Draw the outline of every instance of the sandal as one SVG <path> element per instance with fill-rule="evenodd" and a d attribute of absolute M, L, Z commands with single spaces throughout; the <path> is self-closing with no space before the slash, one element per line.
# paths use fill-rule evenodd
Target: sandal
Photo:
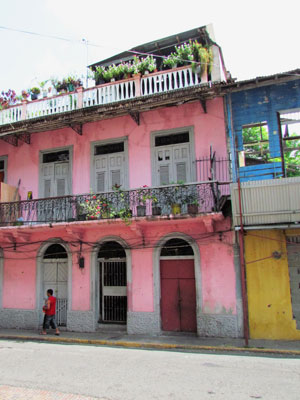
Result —
<path fill-rule="evenodd" d="M 47 333 L 40 332 L 39 335 L 47 335 Z"/>

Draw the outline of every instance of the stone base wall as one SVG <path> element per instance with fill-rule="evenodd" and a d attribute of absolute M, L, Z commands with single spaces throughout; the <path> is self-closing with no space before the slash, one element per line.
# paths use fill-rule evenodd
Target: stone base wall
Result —
<path fill-rule="evenodd" d="M 156 335 L 160 333 L 160 318 L 158 314 L 154 312 L 127 312 L 127 334 L 141 334 Z"/>
<path fill-rule="evenodd" d="M 95 316 L 93 311 L 68 311 L 67 316 L 67 330 L 69 331 L 82 332 L 94 332 L 96 329 L 96 325 Z"/>
<path fill-rule="evenodd" d="M 242 337 L 241 328 L 238 319 L 237 315 L 207 314 L 202 314 L 197 317 L 197 330 L 198 336 L 211 337 L 228 337 L 235 338 Z"/>
<path fill-rule="evenodd" d="M 0 309 L 0 328 L 4 328 L 11 329 L 9 328 L 18 329 L 32 329 L 39 330 L 39 312 L 35 310 L 13 309 Z"/>

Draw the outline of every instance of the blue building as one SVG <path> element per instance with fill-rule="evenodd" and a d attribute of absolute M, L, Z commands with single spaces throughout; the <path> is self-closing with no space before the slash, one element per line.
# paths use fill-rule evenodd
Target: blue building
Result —
<path fill-rule="evenodd" d="M 295 136 L 291 125 L 300 123 L 300 69 L 288 72 L 229 84 L 226 99 L 226 109 L 232 159 L 233 182 L 240 176 L 241 181 L 270 179 L 288 176 L 289 166 L 284 163 L 284 152 L 289 151 L 287 143 L 294 140 L 299 140 L 300 132 Z"/>

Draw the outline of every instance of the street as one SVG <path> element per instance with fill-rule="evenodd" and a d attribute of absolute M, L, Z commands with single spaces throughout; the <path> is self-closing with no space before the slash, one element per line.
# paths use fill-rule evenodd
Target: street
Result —
<path fill-rule="evenodd" d="M 280 400 L 284 398 L 290 400 L 299 399 L 300 385 L 300 360 L 295 358 L 278 358 L 237 355 L 226 355 L 208 354 L 101 347 L 82 345 L 69 345 L 46 343 L 0 341 L 0 399 L 28 399 L 33 400 L 58 399 L 83 399 L 98 398 L 107 400 L 160 399 L 216 400 L 221 399 L 239 400 L 248 399 Z"/>

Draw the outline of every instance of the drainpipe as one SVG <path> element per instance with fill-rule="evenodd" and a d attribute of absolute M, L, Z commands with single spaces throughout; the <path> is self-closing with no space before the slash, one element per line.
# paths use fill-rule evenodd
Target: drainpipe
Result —
<path fill-rule="evenodd" d="M 248 314 L 247 290 L 246 285 L 246 273 L 245 269 L 244 248 L 244 233 L 242 213 L 241 195 L 241 191 L 240 178 L 238 178 L 238 190 L 239 198 L 240 220 L 240 225 L 241 229 L 239 231 L 240 264 L 241 282 L 242 295 L 243 311 L 243 319 L 244 333 L 245 345 L 248 346 L 249 337 Z"/>

